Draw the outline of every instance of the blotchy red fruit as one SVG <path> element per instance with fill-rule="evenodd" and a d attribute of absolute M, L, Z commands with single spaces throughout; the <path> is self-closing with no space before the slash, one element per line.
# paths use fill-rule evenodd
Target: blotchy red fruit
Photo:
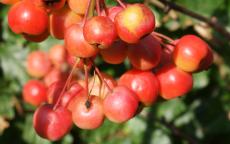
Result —
<path fill-rule="evenodd" d="M 85 39 L 83 35 L 83 28 L 81 24 L 76 24 L 67 28 L 65 35 L 65 39 L 64 37 L 65 42 L 65 46 L 68 51 L 69 54 L 76 57 L 87 58 L 94 56 L 98 53 L 99 50 L 98 50 L 96 46 L 90 45 Z"/>
<path fill-rule="evenodd" d="M 8 13 L 8 22 L 9 26 L 13 32 L 18 34 L 23 33 L 31 35 L 39 35 L 43 33 L 47 30 L 48 26 L 48 15 L 44 9 L 40 7 L 36 7 L 32 2 L 31 0 L 24 0 L 17 3 L 11 7 Z"/>
<path fill-rule="evenodd" d="M 64 37 L 65 30 L 70 26 L 77 23 L 82 21 L 83 17 L 75 13 L 69 9 L 69 7 L 65 6 L 67 7 L 64 7 L 60 10 L 52 12 L 50 15 L 50 19 L 49 28 L 50 34 L 54 37 L 58 39 L 63 39 Z"/>
<path fill-rule="evenodd" d="M 46 9 L 47 12 L 55 11 L 59 10 L 63 7 L 64 7 L 66 0 L 31 0 L 34 4 L 36 7 L 41 7 L 45 9 Z"/>
<path fill-rule="evenodd" d="M 160 87 L 160 95 L 165 99 L 172 99 L 185 94 L 191 90 L 193 85 L 193 79 L 191 74 L 183 71 L 175 66 L 173 65 L 167 65 L 163 67 L 156 73 L 156 75 L 159 81 Z"/>
<path fill-rule="evenodd" d="M 52 46 L 49 51 L 49 57 L 53 65 L 58 69 L 62 69 L 66 61 L 67 56 L 67 52 L 64 46 L 59 44 Z"/>
<path fill-rule="evenodd" d="M 142 4 L 133 4 L 131 5 L 127 5 L 127 7 L 117 14 L 115 18 L 115 23 L 117 32 L 120 38 L 124 41 L 128 43 L 136 43 L 144 36 L 150 33 L 154 30 L 155 26 L 155 17 L 151 10 L 149 8 Z"/>
<path fill-rule="evenodd" d="M 159 89 L 159 84 L 158 80 L 154 74 L 150 71 L 144 71 L 133 69 L 132 69 L 123 74 L 120 78 L 118 82 L 118 85 L 125 85 L 136 93 L 138 97 L 140 102 L 142 102 L 145 106 L 149 106 L 155 102 L 157 98 Z"/>
<path fill-rule="evenodd" d="M 26 67 L 28 74 L 34 77 L 39 78 L 43 77 L 48 73 L 51 68 L 51 63 L 48 57 L 47 53 L 37 50 L 39 51 L 34 51 L 28 55 L 27 59 L 27 63 Z"/>
<path fill-rule="evenodd" d="M 108 17 L 114 22 L 116 15 L 124 9 L 120 6 L 114 6 L 109 8 L 108 9 Z"/>
<path fill-rule="evenodd" d="M 72 109 L 72 117 L 74 124 L 78 127 L 82 129 L 95 129 L 101 126 L 104 120 L 104 116 L 102 104 L 103 104 L 102 99 L 98 97 L 94 96 L 90 96 L 89 101 L 86 95 L 85 96 L 81 96 L 76 98 L 74 102 L 74 105 Z M 87 102 L 89 103 L 88 107 L 86 103 Z"/>
<path fill-rule="evenodd" d="M 57 81 L 53 83 L 48 87 L 47 97 L 48 99 L 48 103 L 51 104 L 56 104 L 57 101 L 60 95 L 65 84 L 65 82 L 63 81 Z"/>
<path fill-rule="evenodd" d="M 35 112 L 33 118 L 33 126 L 38 135 L 49 140 L 54 141 L 61 139 L 62 137 L 68 133 L 71 128 L 72 124 L 71 112 L 66 109 L 67 108 L 61 107 L 56 108 L 58 109 L 53 109 L 53 105 L 47 104 L 40 106 Z"/>
<path fill-rule="evenodd" d="M 33 35 L 23 34 L 23 37 L 27 40 L 33 42 L 37 42 L 38 43 L 43 41 L 47 39 L 49 35 L 48 29 L 47 31 L 44 32 L 44 33 L 37 35 Z"/>
<path fill-rule="evenodd" d="M 90 18 L 85 24 L 83 30 L 84 37 L 86 41 L 87 41 L 91 44 L 98 45 L 98 48 L 104 49 L 109 47 L 114 42 L 117 37 L 117 35 L 114 23 L 110 19 L 110 18 L 103 16 L 97 16 Z"/>
<path fill-rule="evenodd" d="M 108 48 L 100 51 L 100 53 L 104 61 L 110 64 L 118 64 L 123 62 L 127 56 L 128 51 L 127 44 L 124 42 L 120 40 L 116 41 Z"/>
<path fill-rule="evenodd" d="M 125 86 L 118 86 L 114 88 L 112 93 L 109 93 L 105 98 L 103 102 L 103 107 L 105 115 L 110 121 L 117 123 L 121 123 L 126 121 L 132 118 L 135 114 L 137 110 L 138 106 L 138 98 L 136 94 L 131 90 Z"/>
<path fill-rule="evenodd" d="M 55 82 L 60 81 L 65 81 L 67 79 L 68 75 L 66 72 L 62 72 L 61 70 L 54 68 L 52 68 L 44 77 L 44 81 L 47 86 L 49 86 Z"/>
<path fill-rule="evenodd" d="M 128 57 L 131 63 L 136 69 L 145 70 L 149 70 L 157 66 L 159 63 L 161 59 L 162 51 L 161 46 L 159 42 L 156 38 L 151 35 L 148 35 L 135 44 L 130 44 L 128 48 Z"/>
<path fill-rule="evenodd" d="M 67 0 L 69 6 L 71 10 L 78 14 L 84 15 L 86 11 L 87 7 L 88 0 L 78 0 L 80 1 L 72 0 Z"/>
<path fill-rule="evenodd" d="M 32 105 L 37 106 L 41 104 L 42 103 L 47 101 L 47 88 L 44 83 L 40 82 L 42 81 L 35 80 L 31 80 L 29 81 L 24 85 L 23 90 L 23 97 L 24 101 Z"/>
<path fill-rule="evenodd" d="M 185 71 L 190 72 L 194 72 L 199 70 L 203 68 L 200 67 L 204 67 L 207 68 L 212 64 L 212 60 L 213 58 L 211 50 L 206 42 L 194 35 L 186 35 L 182 37 L 176 45 L 175 48 L 173 55 L 173 59 L 176 66 Z M 206 65 L 208 66 L 203 66 Z"/>

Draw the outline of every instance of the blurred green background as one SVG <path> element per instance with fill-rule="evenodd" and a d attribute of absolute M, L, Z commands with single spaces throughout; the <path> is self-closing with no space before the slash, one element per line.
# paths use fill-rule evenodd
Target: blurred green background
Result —
<path fill-rule="evenodd" d="M 123 124 L 115 124 L 106 120 L 101 128 L 92 131 L 82 130 L 74 127 L 70 133 L 61 140 L 53 143 L 63 144 L 159 144 L 230 144 L 230 47 L 230 39 L 218 32 L 206 24 L 172 9 L 167 12 L 161 9 L 165 7 L 157 0 L 144 1 L 152 8 L 156 16 L 157 22 L 156 31 L 163 33 L 175 39 L 179 38 L 183 35 L 188 34 L 195 34 L 206 40 L 211 46 L 215 52 L 215 59 L 211 69 L 194 75 L 194 87 L 192 91 L 183 97 L 168 101 L 160 100 L 151 107 L 143 109 L 143 112 L 131 120 Z M 31 43 L 26 41 L 19 35 L 13 34 L 9 29 L 7 23 L 7 12 L 10 6 L 0 5 L 0 144 L 50 144 L 52 143 L 37 136 L 32 126 L 32 116 L 35 108 L 25 104 L 22 100 L 21 92 L 23 84 L 30 79 L 25 70 L 25 61 L 27 54 L 31 51 L 38 49 L 47 50 L 54 44 L 63 42 L 51 38 L 41 43 Z M 183 7 L 206 17 L 217 20 L 230 32 L 230 0 L 173 0 L 173 2 Z M 128 63 L 114 66 L 106 64 L 99 60 L 98 64 L 102 71 L 112 74 L 114 77 L 118 77 L 130 67 Z M 108 4 L 113 5 L 116 3 L 112 0 L 107 0 Z M 126 0 L 129 2 L 144 2 L 141 0 Z"/>

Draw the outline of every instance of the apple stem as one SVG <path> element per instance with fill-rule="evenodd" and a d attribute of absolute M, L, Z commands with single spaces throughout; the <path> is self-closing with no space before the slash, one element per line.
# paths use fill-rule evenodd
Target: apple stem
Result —
<path fill-rule="evenodd" d="M 86 94 L 89 100 L 89 92 L 88 81 L 89 77 L 88 72 L 88 68 L 86 64 L 84 62 L 84 70 L 85 80 Z"/>
<path fill-rule="evenodd" d="M 71 81 L 72 79 L 73 73 L 76 67 L 80 61 L 79 59 L 77 60 L 76 60 L 71 70 L 70 74 L 69 74 L 64 86 L 59 96 L 57 101 L 54 106 L 53 109 L 56 110 L 59 105 L 59 104 L 61 101 L 62 96 L 63 96 L 65 91 L 67 87 Z"/>
<path fill-rule="evenodd" d="M 116 0 L 122 8 L 126 8 L 125 2 L 124 4 L 121 0 L 120 0 Z"/>
<path fill-rule="evenodd" d="M 94 0 L 88 0 L 87 6 L 85 14 L 83 21 L 83 26 L 84 26 L 87 20 L 87 18 L 91 16 L 92 14 L 93 16 L 93 12 L 95 7 L 93 6 L 95 6 L 94 2 L 96 1 Z"/>
<path fill-rule="evenodd" d="M 108 16 L 108 10 L 106 4 L 105 5 L 105 0 L 101 0 L 101 4 L 104 11 L 105 11 L 105 15 Z"/>
<path fill-rule="evenodd" d="M 93 79 L 93 83 L 89 93 L 91 95 L 95 82 L 96 73 L 94 69 Z"/>
<path fill-rule="evenodd" d="M 97 15 L 100 16 L 101 15 L 100 4 L 100 0 L 96 0 L 96 7 Z"/>
<path fill-rule="evenodd" d="M 153 31 L 154 32 L 150 33 L 156 36 L 164 39 L 170 41 L 168 42 L 172 43 L 175 41 L 173 39 L 163 34 Z"/>

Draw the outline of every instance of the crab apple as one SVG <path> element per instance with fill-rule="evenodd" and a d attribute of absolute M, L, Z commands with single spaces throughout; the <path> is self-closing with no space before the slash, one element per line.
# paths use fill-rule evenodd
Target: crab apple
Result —
<path fill-rule="evenodd" d="M 37 43 L 41 42 L 45 40 L 49 37 L 49 33 L 47 29 L 44 33 L 37 35 L 22 34 L 25 39 L 32 42 L 37 42 Z"/>
<path fill-rule="evenodd" d="M 49 30 L 51 35 L 55 38 L 59 39 L 63 39 L 64 37 L 65 30 L 70 26 L 77 23 L 82 21 L 83 17 L 77 14 L 72 11 L 66 6 L 61 9 L 62 10 L 54 11 L 50 14 L 49 21 L 50 21 L 49 26 Z"/>
<path fill-rule="evenodd" d="M 40 7 L 36 7 L 30 0 L 24 0 L 17 3 L 11 7 L 8 13 L 8 22 L 9 26 L 13 32 L 19 34 L 23 33 L 31 35 L 39 35 L 43 33 L 47 30 L 48 26 L 48 15 L 44 9 Z"/>
<path fill-rule="evenodd" d="M 42 81 L 35 80 L 31 80 L 29 81 L 24 85 L 23 90 L 23 97 L 24 101 L 32 105 L 37 106 L 41 104 L 42 103 L 47 101 L 47 88 L 44 83 L 40 82 Z"/>
<path fill-rule="evenodd" d="M 49 86 L 53 83 L 57 81 L 65 81 L 67 79 L 68 75 L 68 73 L 66 72 L 61 71 L 61 70 L 56 68 L 52 68 L 44 77 L 44 79 L 43 79 L 46 85 Z"/>
<path fill-rule="evenodd" d="M 124 9 L 120 6 L 115 6 L 108 8 L 108 16 L 114 23 L 115 17 L 119 12 L 123 10 Z"/>
<path fill-rule="evenodd" d="M 209 66 L 212 62 L 212 55 L 211 49 L 210 49 L 208 44 L 204 41 L 198 37 L 194 35 L 186 35 L 181 38 L 180 39 L 176 45 L 175 48 L 173 55 L 173 59 L 176 66 L 183 70 L 187 72 L 194 72 L 198 70 L 206 63 L 207 63 L 208 66 L 204 66 L 202 67 L 209 67 Z M 211 61 L 211 62 L 205 62 L 207 61 Z"/>
<path fill-rule="evenodd" d="M 78 14 L 83 15 L 84 15 L 87 9 L 88 0 L 78 0 L 80 1 L 72 0 L 67 0 L 68 4 L 68 5 L 72 11 L 73 11 Z"/>
<path fill-rule="evenodd" d="M 96 76 L 91 78 L 89 82 L 89 89 L 91 90 L 91 94 L 94 95 L 101 97 L 103 100 L 110 91 L 104 82 L 100 80 L 99 76 L 97 74 Z M 110 88 L 113 89 L 117 86 L 117 81 L 111 76 L 105 73 L 101 73 L 101 75 L 106 83 L 107 83 Z"/>
<path fill-rule="evenodd" d="M 48 104 L 47 104 L 40 106 L 35 112 L 33 118 L 33 126 L 38 135 L 49 140 L 54 141 L 61 139 L 62 137 L 68 133 L 72 126 L 72 121 L 71 112 L 69 111 L 65 108 L 60 106 L 55 109 L 53 107 L 55 106 Z"/>
<path fill-rule="evenodd" d="M 135 44 L 130 44 L 128 47 L 128 58 L 133 66 L 134 67 L 137 69 L 144 70 L 149 70 L 157 66 L 161 60 L 162 50 L 161 46 L 159 42 L 156 38 L 151 35 L 148 35 Z"/>
<path fill-rule="evenodd" d="M 38 7 L 44 7 L 42 8 L 46 9 L 47 12 L 55 11 L 59 10 L 63 7 L 64 7 L 66 0 L 31 0 L 34 4 L 35 5 Z"/>
<path fill-rule="evenodd" d="M 55 68 L 60 69 L 62 68 L 66 61 L 67 53 L 67 52 L 64 46 L 60 44 L 57 44 L 53 46 L 49 49 L 49 57 L 52 63 L 55 67 Z"/>
<path fill-rule="evenodd" d="M 160 95 L 165 99 L 172 99 L 185 94 L 191 90 L 193 85 L 193 79 L 191 74 L 183 71 L 172 64 L 171 65 L 167 65 L 161 68 L 156 74 L 158 81 L 159 79 L 160 89 Z"/>
<path fill-rule="evenodd" d="M 101 98 L 96 96 L 89 96 L 89 100 L 85 94 L 85 96 L 81 96 L 74 99 L 74 104 L 72 108 L 72 119 L 75 125 L 80 128 L 83 129 L 95 129 L 99 127 L 103 124 L 104 118 L 103 107 L 103 103 Z"/>
<path fill-rule="evenodd" d="M 136 94 L 130 89 L 125 86 L 118 86 L 114 88 L 112 93 L 109 93 L 105 98 L 103 102 L 103 107 L 105 115 L 110 121 L 117 123 L 121 123 L 126 121 L 132 118 L 135 114 L 137 110 L 138 106 L 138 98 Z"/>
<path fill-rule="evenodd" d="M 155 17 L 151 10 L 149 8 L 142 4 L 133 4 L 131 5 L 127 5 L 127 7 L 117 14 L 115 18 L 115 24 L 117 32 L 120 38 L 124 41 L 128 43 L 136 43 L 144 36 L 150 33 L 154 30 L 155 26 Z"/>
<path fill-rule="evenodd" d="M 132 90 L 136 93 L 138 97 L 140 102 L 142 102 L 145 106 L 149 106 L 155 102 L 157 98 L 159 89 L 159 84 L 158 80 L 154 74 L 150 71 L 143 71 L 135 69 L 132 69 L 123 74 L 120 78 L 118 82 L 118 85 L 122 85 L 126 86 Z"/>
<path fill-rule="evenodd" d="M 100 51 L 100 53 L 104 61 L 110 64 L 119 64 L 123 62 L 127 56 L 128 50 L 127 44 L 124 42 L 120 40 L 116 41 L 108 48 Z"/>
<path fill-rule="evenodd" d="M 50 71 L 51 67 L 51 63 L 48 57 L 48 54 L 42 51 L 38 50 L 39 51 L 34 51 L 28 55 L 26 63 L 26 69 L 29 75 L 33 76 L 34 77 L 39 78 L 43 77 Z"/>
<path fill-rule="evenodd" d="M 85 39 L 83 33 L 83 28 L 82 24 L 75 24 L 67 28 L 64 39 L 65 41 L 65 46 L 69 54 L 76 57 L 87 58 L 94 56 L 98 53 L 99 49 L 96 48 L 98 47 L 89 44 Z"/>
<path fill-rule="evenodd" d="M 20 1 L 21 0 L 0 0 L 0 3 L 10 5 L 12 5 Z"/>
<path fill-rule="evenodd" d="M 114 23 L 110 19 L 110 18 L 103 16 L 97 16 L 90 18 L 85 24 L 83 28 L 83 32 L 85 40 L 89 42 L 91 44 L 99 46 L 97 47 L 103 49 L 107 48 L 116 40 L 117 36 L 117 35 Z"/>

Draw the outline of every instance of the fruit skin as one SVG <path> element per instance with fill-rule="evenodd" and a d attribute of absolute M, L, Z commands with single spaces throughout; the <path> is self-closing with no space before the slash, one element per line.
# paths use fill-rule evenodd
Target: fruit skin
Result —
<path fill-rule="evenodd" d="M 0 0 L 0 3 L 10 5 L 12 5 L 20 1 L 21 0 Z"/>
<path fill-rule="evenodd" d="M 165 99 L 172 99 L 185 94 L 191 90 L 193 85 L 193 79 L 191 74 L 183 71 L 172 64 L 171 65 L 167 65 L 161 68 L 156 74 L 158 81 L 159 79 L 160 89 L 160 95 Z"/>
<path fill-rule="evenodd" d="M 140 102 L 142 102 L 145 106 L 149 106 L 155 102 L 157 98 L 159 89 L 159 84 L 158 80 L 154 74 L 150 71 L 144 71 L 133 69 L 132 69 L 123 74 L 120 78 L 118 82 L 118 85 L 122 85 L 126 86 L 132 90 L 136 93 L 138 97 Z"/>
<path fill-rule="evenodd" d="M 212 60 L 213 58 L 211 50 L 207 43 L 198 37 L 194 35 L 186 35 L 181 38 L 180 39 L 176 45 L 173 54 L 173 59 L 176 66 L 183 70 L 187 72 L 194 72 L 204 69 L 200 67 L 208 68 L 212 63 Z"/>
<path fill-rule="evenodd" d="M 81 0 L 77 1 L 73 0 L 67 0 L 69 6 L 71 10 L 78 14 L 83 15 L 85 14 L 87 7 L 88 0 Z"/>
<path fill-rule="evenodd" d="M 136 94 L 131 90 L 125 86 L 118 86 L 114 88 L 112 93 L 108 94 L 105 98 L 103 102 L 103 107 L 105 115 L 110 121 L 117 123 L 121 123 L 127 121 L 132 118 L 135 114 L 137 110 L 138 106 L 138 99 Z"/>
<path fill-rule="evenodd" d="M 44 33 L 37 35 L 33 35 L 23 34 L 23 37 L 27 40 L 33 42 L 37 42 L 37 43 L 41 42 L 45 40 L 49 37 L 50 34 L 49 33 L 47 29 Z"/>
<path fill-rule="evenodd" d="M 128 51 L 127 44 L 124 42 L 120 40 L 116 41 L 108 48 L 100 51 L 100 53 L 104 61 L 110 64 L 119 64 L 123 62 L 127 56 Z"/>
<path fill-rule="evenodd" d="M 83 35 L 83 28 L 82 24 L 76 24 L 67 28 L 64 39 L 65 41 L 65 46 L 69 54 L 73 56 L 84 58 L 88 58 L 94 56 L 98 53 L 99 49 L 98 49 L 94 46 L 89 44 L 85 39 Z"/>
<path fill-rule="evenodd" d="M 37 106 L 41 104 L 42 103 L 47 101 L 47 88 L 44 83 L 40 82 L 42 81 L 35 80 L 31 80 L 27 82 L 23 87 L 23 97 L 24 101 L 32 105 Z"/>
<path fill-rule="evenodd" d="M 38 135 L 49 140 L 54 141 L 61 139 L 64 135 L 68 133 L 71 128 L 72 124 L 71 112 L 66 109 L 67 108 L 61 107 L 56 108 L 54 111 L 53 106 L 54 105 L 46 104 L 41 106 L 35 111 L 33 118 L 33 126 Z"/>
<path fill-rule="evenodd" d="M 44 9 L 43 8 L 37 7 L 29 0 L 24 0 L 17 3 L 11 7 L 8 13 L 8 22 L 9 26 L 14 33 L 18 34 L 23 33 L 31 35 L 39 35 L 43 33 L 47 30 L 48 26 L 48 15 Z"/>
<path fill-rule="evenodd" d="M 64 39 L 64 34 L 66 29 L 70 26 L 74 24 L 78 23 L 82 21 L 83 17 L 77 14 L 72 11 L 66 6 L 61 9 L 57 11 L 54 11 L 50 14 L 49 19 L 50 20 L 49 27 L 50 34 L 55 38 L 60 39 Z"/>
<path fill-rule="evenodd" d="M 120 6 L 114 6 L 109 8 L 108 9 L 108 17 L 114 22 L 116 15 L 124 9 Z"/>
<path fill-rule="evenodd" d="M 49 51 L 49 56 L 50 60 L 55 67 L 56 68 L 61 70 L 63 67 L 66 61 L 67 57 L 67 52 L 64 46 L 60 44 L 55 44 L 57 45 L 52 46 Z"/>
<path fill-rule="evenodd" d="M 39 78 L 43 77 L 50 71 L 51 67 L 51 63 L 48 57 L 48 54 L 42 51 L 38 50 L 39 51 L 34 51 L 28 55 L 26 63 L 26 69 L 29 75 L 33 76 L 34 77 Z"/>
<path fill-rule="evenodd" d="M 84 37 L 86 41 L 87 41 L 91 44 L 95 44 L 98 45 L 98 48 L 104 49 L 109 47 L 114 42 L 117 37 L 117 35 L 116 31 L 115 26 L 111 19 L 107 17 L 103 16 L 97 16 L 90 18 L 85 24 L 83 30 Z"/>
<path fill-rule="evenodd" d="M 128 47 L 128 58 L 134 68 L 142 70 L 149 70 L 157 66 L 159 63 L 161 59 L 162 54 L 162 50 L 161 46 L 159 42 L 156 38 L 151 35 L 148 35 L 135 44 L 130 44 Z"/>
<path fill-rule="evenodd" d="M 102 104 L 103 104 L 102 99 L 96 96 L 90 96 L 88 103 L 89 102 L 90 104 L 88 108 L 86 105 L 87 97 L 85 94 L 84 96 L 80 96 L 76 98 L 74 102 L 74 106 L 72 108 L 72 117 L 74 124 L 78 127 L 82 129 L 95 129 L 101 126 L 104 120 L 104 116 Z"/>
<path fill-rule="evenodd" d="M 130 5 L 126 5 L 128 6 L 122 11 L 117 14 L 115 18 L 115 24 L 117 32 L 120 38 L 124 41 L 128 43 L 136 43 L 144 36 L 150 33 L 154 30 L 155 26 L 155 17 L 151 10 L 149 8 L 142 4 L 134 4 Z"/>
<path fill-rule="evenodd" d="M 47 86 L 49 86 L 55 82 L 59 81 L 63 81 L 63 82 L 67 79 L 68 75 L 68 73 L 64 72 L 63 72 L 59 69 L 55 68 L 53 68 L 45 75 L 43 80 Z"/>

